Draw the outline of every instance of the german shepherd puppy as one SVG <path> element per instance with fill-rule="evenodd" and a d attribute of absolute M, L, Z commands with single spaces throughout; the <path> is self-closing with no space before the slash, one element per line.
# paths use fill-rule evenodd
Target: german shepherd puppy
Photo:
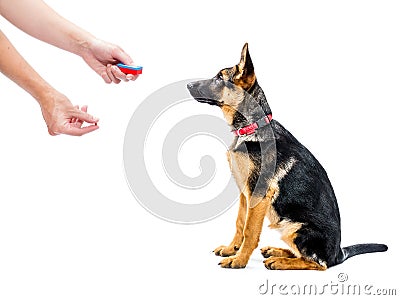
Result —
<path fill-rule="evenodd" d="M 288 270 L 325 270 L 329 267 L 339 264 L 353 256 L 365 253 L 387 251 L 387 246 L 383 244 L 360 244 L 341 248 L 340 243 L 341 239 L 340 216 L 337 201 L 332 186 L 324 169 L 310 151 L 277 121 L 272 118 L 272 113 L 263 91 L 257 81 L 247 43 L 243 47 L 240 63 L 233 67 L 222 69 L 214 78 L 189 83 L 187 87 L 193 97 L 199 102 L 220 107 L 227 122 L 236 136 L 227 154 L 230 167 L 240 191 L 239 211 L 236 223 L 236 232 L 232 241 L 228 246 L 220 246 L 213 251 L 217 255 L 225 257 L 219 264 L 225 268 L 244 268 L 258 243 L 265 215 L 271 221 L 269 227 L 280 231 L 282 240 L 288 245 L 289 249 L 266 247 L 260 250 L 265 259 L 264 263 L 267 269 Z M 274 160 L 273 172 L 268 171 L 268 164 Z M 272 141 L 276 147 L 270 147 Z"/>

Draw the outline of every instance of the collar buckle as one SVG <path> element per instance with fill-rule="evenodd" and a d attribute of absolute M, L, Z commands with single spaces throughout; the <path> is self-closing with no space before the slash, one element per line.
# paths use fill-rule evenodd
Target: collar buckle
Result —
<path fill-rule="evenodd" d="M 237 136 L 241 137 L 250 135 L 255 133 L 257 129 L 267 126 L 271 122 L 272 118 L 272 114 L 268 114 L 268 115 L 261 119 L 251 124 L 241 128 L 237 130 L 234 130 L 233 133 Z"/>

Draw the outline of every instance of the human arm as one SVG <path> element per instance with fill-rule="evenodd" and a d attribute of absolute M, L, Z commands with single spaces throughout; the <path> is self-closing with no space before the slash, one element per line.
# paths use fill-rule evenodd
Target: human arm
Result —
<path fill-rule="evenodd" d="M 25 60 L 17 51 L 4 34 L 0 30 L 0 71 L 35 98 L 39 104 L 50 134 L 54 135 L 62 133 L 72 135 L 82 135 L 98 129 L 98 125 L 91 125 L 86 127 L 82 127 L 83 121 L 94 124 L 98 122 L 98 119 L 88 114 L 86 105 L 81 110 L 73 106 L 67 97 L 57 91 L 38 74 Z"/>
<path fill-rule="evenodd" d="M 121 62 L 128 65 L 132 65 L 133 61 L 130 56 L 119 47 L 110 43 L 100 40 L 84 30 L 64 18 L 41 0 L 0 0 L 0 14 L 17 27 L 28 34 L 47 43 L 82 57 L 87 64 L 98 74 L 101 76 L 106 83 L 134 80 L 138 77 L 131 75 L 126 75 L 119 70 L 114 64 Z"/>

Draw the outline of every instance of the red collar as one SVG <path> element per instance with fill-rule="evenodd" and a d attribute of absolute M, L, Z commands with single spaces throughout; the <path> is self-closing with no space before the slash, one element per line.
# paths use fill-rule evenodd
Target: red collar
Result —
<path fill-rule="evenodd" d="M 239 136 L 245 136 L 249 135 L 254 134 L 256 130 L 269 124 L 271 124 L 270 123 L 272 119 L 272 114 L 268 114 L 268 115 L 261 119 L 251 124 L 244 127 L 240 128 L 237 130 L 233 130 L 234 135 Z"/>

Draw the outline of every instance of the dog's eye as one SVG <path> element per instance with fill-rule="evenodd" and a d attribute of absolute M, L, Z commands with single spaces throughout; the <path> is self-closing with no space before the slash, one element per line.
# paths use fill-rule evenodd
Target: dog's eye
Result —
<path fill-rule="evenodd" d="M 228 77 L 228 79 L 224 78 L 223 73 L 221 72 L 219 72 L 214 78 L 218 80 L 221 80 L 227 82 L 233 83 L 233 81 L 231 77 Z"/>

